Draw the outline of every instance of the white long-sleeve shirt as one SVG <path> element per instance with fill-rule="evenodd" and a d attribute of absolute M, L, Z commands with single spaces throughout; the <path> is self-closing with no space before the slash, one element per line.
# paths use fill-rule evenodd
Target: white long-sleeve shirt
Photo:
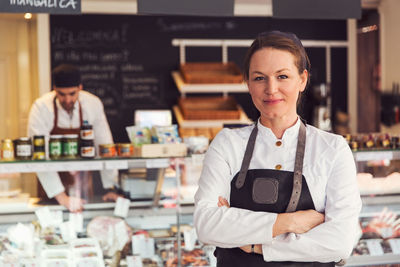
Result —
<path fill-rule="evenodd" d="M 97 149 L 99 144 L 106 144 L 113 143 L 112 135 L 104 112 L 104 108 L 100 99 L 96 96 L 88 92 L 80 90 L 78 98 L 82 108 L 82 114 L 83 120 L 87 120 L 89 124 L 93 125 L 95 147 Z M 51 91 L 36 100 L 31 108 L 28 121 L 28 136 L 39 135 L 44 135 L 49 136 L 54 126 L 54 102 L 55 92 Z M 64 191 L 65 189 L 57 172 L 42 172 L 37 174 L 40 181 L 48 197 L 51 198 Z M 78 101 L 76 101 L 71 116 L 61 105 L 57 99 L 56 104 L 58 112 L 58 126 L 61 128 L 80 128 L 79 105 Z M 104 188 L 110 188 L 117 183 L 117 171 L 104 170 L 100 172 L 102 183 Z"/>
<path fill-rule="evenodd" d="M 359 234 L 358 218 L 361 207 L 361 201 L 356 181 L 356 170 L 352 153 L 344 139 L 340 136 L 322 131 L 307 124 L 305 155 L 304 154 L 303 172 L 316 210 L 325 213 L 325 222 L 305 233 L 293 238 L 294 234 L 286 234 L 272 238 L 272 229 L 277 217 L 277 213 L 258 212 L 232 207 L 217 207 L 218 195 L 230 200 L 231 181 L 240 169 L 248 139 L 254 126 L 234 130 L 224 129 L 215 137 L 206 154 L 202 172 L 199 182 L 199 188 L 195 196 L 195 203 L 194 222 L 199 238 L 202 242 L 225 248 L 238 247 L 251 244 L 262 244 L 264 261 L 312 261 L 325 262 L 338 261 L 349 256 Z M 258 133 L 254 150 L 249 169 L 274 169 L 277 164 L 282 166 L 281 170 L 293 171 L 300 123 L 299 118 L 296 124 L 285 131 L 282 139 L 277 139 L 270 129 L 258 123 Z M 275 145 L 278 140 L 283 143 L 279 146 Z"/>

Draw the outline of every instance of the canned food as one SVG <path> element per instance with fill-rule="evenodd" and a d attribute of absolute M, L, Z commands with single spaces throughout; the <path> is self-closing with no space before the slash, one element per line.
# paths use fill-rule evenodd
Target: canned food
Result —
<path fill-rule="evenodd" d="M 130 143 L 119 143 L 121 144 L 117 144 L 118 156 L 123 157 L 129 157 L 133 156 L 133 145 Z"/>
<path fill-rule="evenodd" d="M 2 139 L 1 154 L 1 159 L 5 161 L 10 161 L 14 160 L 14 148 L 13 143 L 11 139 L 4 139 L 3 141 Z"/>
<path fill-rule="evenodd" d="M 18 160 L 30 160 L 32 157 L 32 148 L 31 139 L 28 137 L 24 137 L 17 139 L 15 142 L 15 155 Z"/>
<path fill-rule="evenodd" d="M 99 145 L 99 153 L 100 157 L 115 157 L 116 155 L 116 148 L 115 144 L 101 144 L 103 145 Z"/>
<path fill-rule="evenodd" d="M 62 154 L 62 135 L 51 135 L 49 141 L 49 155 L 51 159 L 57 159 L 61 158 Z"/>
<path fill-rule="evenodd" d="M 76 134 L 68 134 L 70 135 L 65 135 L 63 136 L 62 149 L 63 157 L 66 158 L 76 158 L 78 155 L 78 135 Z"/>

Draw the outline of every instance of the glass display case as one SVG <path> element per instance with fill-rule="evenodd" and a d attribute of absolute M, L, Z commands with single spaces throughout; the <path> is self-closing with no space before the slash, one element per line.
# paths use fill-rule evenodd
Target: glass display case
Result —
<path fill-rule="evenodd" d="M 360 217 L 360 226 L 362 230 L 362 234 L 358 243 L 354 249 L 351 258 L 347 260 L 346 266 L 364 266 L 393 264 L 400 263 L 400 150 L 367 150 L 353 152 L 357 167 L 357 178 L 363 205 Z"/>
<path fill-rule="evenodd" d="M 82 253 L 90 258 L 85 260 L 75 256 L 73 241 L 65 242 L 65 224 L 71 221 L 75 225 L 80 223 L 65 208 L 59 205 L 53 205 L 43 206 L 38 203 L 39 199 L 16 193 L 14 201 L 4 194 L 3 202 L 0 206 L 0 236 L 1 240 L 0 251 L 1 262 L 9 266 L 32 266 L 45 263 L 41 266 L 82 266 L 83 262 L 92 266 L 127 266 L 127 262 L 142 261 L 143 266 L 183 266 L 194 263 L 198 266 L 210 266 L 208 255 L 212 256 L 213 248 L 203 247 L 198 243 L 191 225 L 193 210 L 193 201 L 181 201 L 180 195 L 181 167 L 184 159 L 156 158 L 119 158 L 117 159 L 68 160 L 48 161 L 26 161 L 0 162 L 0 174 L 13 173 L 32 173 L 44 171 L 74 171 L 118 169 L 123 172 L 120 176 L 128 184 L 134 180 L 136 186 L 142 182 L 148 182 L 146 191 L 153 190 L 151 196 L 137 195 L 133 192 L 129 192 L 129 187 L 125 185 L 125 196 L 135 198 L 130 201 L 128 211 L 125 217 L 116 216 L 116 203 L 106 202 L 96 199 L 85 204 L 82 214 L 83 225 L 80 230 L 76 230 L 76 237 L 83 242 L 89 242 L 97 240 L 102 250 L 101 254 L 105 261 L 98 261 L 98 252 Z M 48 208 L 52 218 L 47 219 L 57 222 L 39 230 L 40 220 L 38 211 L 42 212 L 43 208 Z M 33 246 L 28 246 L 24 243 L 20 243 L 17 232 L 23 233 L 28 232 Z M 121 232 L 125 222 L 127 226 L 125 233 L 129 238 L 124 241 L 118 240 L 125 235 Z M 138 171 L 147 171 L 144 179 L 136 179 Z M 124 246 L 118 246 L 118 242 L 124 242 Z M 4 203 L 5 198 L 9 199 L 9 203 Z M 56 257 L 64 260 L 53 261 Z M 54 249 L 60 249 L 55 254 Z M 177 258 L 182 260 L 180 265 Z M 134 174 L 132 179 L 131 170 Z M 89 246 L 85 243 L 84 247 Z"/>

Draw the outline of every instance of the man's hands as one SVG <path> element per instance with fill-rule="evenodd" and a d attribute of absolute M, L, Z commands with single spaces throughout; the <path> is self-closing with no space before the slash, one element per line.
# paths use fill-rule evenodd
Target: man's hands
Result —
<path fill-rule="evenodd" d="M 120 195 L 115 192 L 110 192 L 106 193 L 104 196 L 103 194 L 102 200 L 105 201 L 111 201 L 116 202 L 117 198 L 120 197 L 124 197 Z"/>
<path fill-rule="evenodd" d="M 62 192 L 55 196 L 55 198 L 59 204 L 65 207 L 71 212 L 82 212 L 83 208 L 83 204 L 87 202 L 86 201 L 80 198 L 68 196 L 65 192 Z"/>
<path fill-rule="evenodd" d="M 69 210 L 71 212 L 82 212 L 83 210 L 83 206 L 86 202 L 85 200 L 77 197 L 71 197 L 69 196 L 64 192 L 61 193 L 55 196 L 55 198 L 59 204 L 63 206 Z M 103 201 L 111 201 L 115 202 L 116 201 L 118 197 L 124 197 L 114 192 L 109 192 L 102 196 Z"/>

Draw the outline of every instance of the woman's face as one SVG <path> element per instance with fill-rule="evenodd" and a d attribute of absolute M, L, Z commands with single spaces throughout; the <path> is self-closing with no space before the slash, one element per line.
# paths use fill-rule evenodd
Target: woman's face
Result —
<path fill-rule="evenodd" d="M 288 121 L 297 118 L 296 108 L 297 104 L 297 100 L 300 92 L 304 91 L 307 80 L 307 73 L 306 69 L 300 76 L 298 69 L 295 64 L 295 57 L 289 52 L 268 47 L 256 51 L 251 58 L 249 69 L 249 79 L 246 81 L 254 104 L 261 114 L 261 121 L 281 119 Z"/>

